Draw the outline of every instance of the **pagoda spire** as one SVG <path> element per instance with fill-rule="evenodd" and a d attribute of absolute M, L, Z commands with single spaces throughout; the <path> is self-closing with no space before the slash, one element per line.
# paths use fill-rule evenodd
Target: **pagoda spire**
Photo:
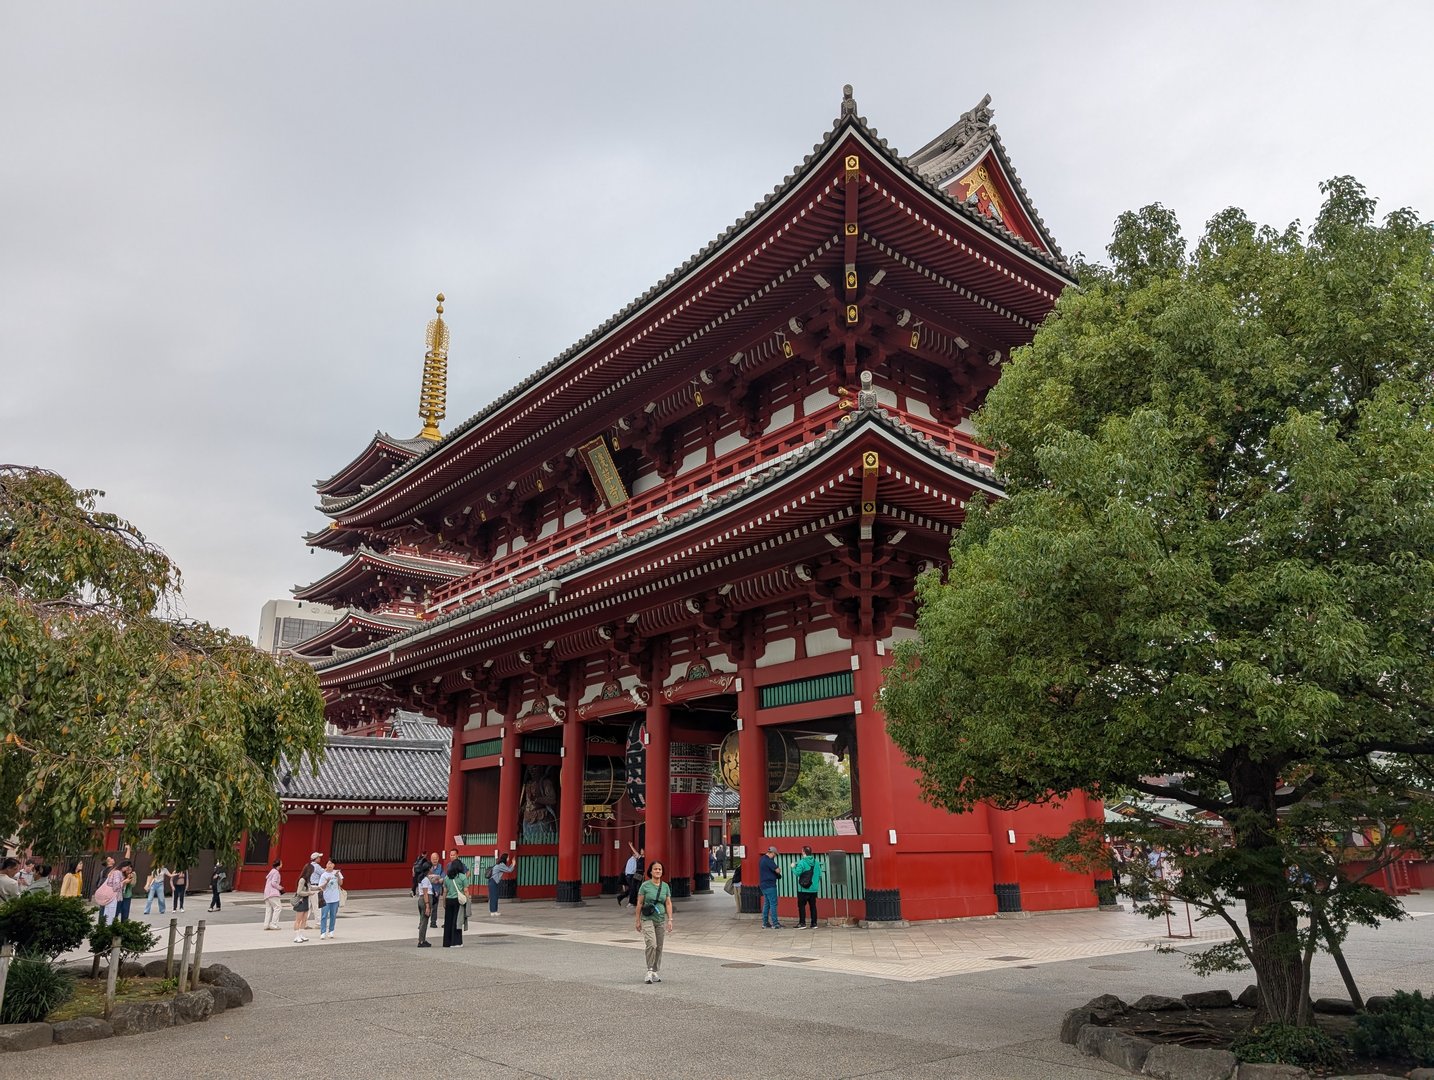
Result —
<path fill-rule="evenodd" d="M 421 386 L 419 414 L 425 425 L 417 437 L 437 442 L 442 437 L 437 423 L 446 416 L 446 377 L 449 330 L 442 317 L 444 296 L 441 292 L 437 297 L 436 318 L 428 322 L 426 334 L 426 349 Z"/>

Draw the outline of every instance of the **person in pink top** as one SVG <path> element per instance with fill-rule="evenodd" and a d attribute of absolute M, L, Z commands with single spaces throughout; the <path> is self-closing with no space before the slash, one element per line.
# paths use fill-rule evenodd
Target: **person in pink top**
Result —
<path fill-rule="evenodd" d="M 276 859 L 266 877 L 264 889 L 265 913 L 264 930 L 279 930 L 279 919 L 281 907 L 282 888 L 280 874 L 283 861 Z"/>

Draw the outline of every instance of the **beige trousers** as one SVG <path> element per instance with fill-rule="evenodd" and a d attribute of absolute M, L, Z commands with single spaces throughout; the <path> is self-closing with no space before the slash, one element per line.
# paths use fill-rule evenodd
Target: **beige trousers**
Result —
<path fill-rule="evenodd" d="M 643 920 L 641 925 L 645 947 L 647 970 L 655 972 L 660 972 L 665 931 L 665 923 L 654 920 Z"/>
<path fill-rule="evenodd" d="M 265 928 L 278 929 L 281 909 L 281 897 L 265 897 Z"/>

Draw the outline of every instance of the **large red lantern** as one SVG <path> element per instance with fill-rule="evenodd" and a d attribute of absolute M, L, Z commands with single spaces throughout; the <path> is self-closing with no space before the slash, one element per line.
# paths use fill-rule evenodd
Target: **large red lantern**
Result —
<path fill-rule="evenodd" d="M 711 787 L 716 748 L 707 744 L 672 742 L 670 749 L 670 815 L 678 817 L 693 817 L 706 807 Z M 625 758 L 628 796 L 634 807 L 641 810 L 645 808 L 646 790 L 647 741 L 645 720 L 637 720 L 630 727 Z"/>

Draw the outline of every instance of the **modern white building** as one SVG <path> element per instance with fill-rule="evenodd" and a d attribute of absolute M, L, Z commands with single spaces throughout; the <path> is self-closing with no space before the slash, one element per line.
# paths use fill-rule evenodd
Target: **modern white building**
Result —
<path fill-rule="evenodd" d="M 263 606 L 257 641 L 258 647 L 273 654 L 291 650 L 294 646 L 315 635 L 325 628 L 339 621 L 344 615 L 343 611 L 316 602 L 291 600 L 271 600 Z"/>

